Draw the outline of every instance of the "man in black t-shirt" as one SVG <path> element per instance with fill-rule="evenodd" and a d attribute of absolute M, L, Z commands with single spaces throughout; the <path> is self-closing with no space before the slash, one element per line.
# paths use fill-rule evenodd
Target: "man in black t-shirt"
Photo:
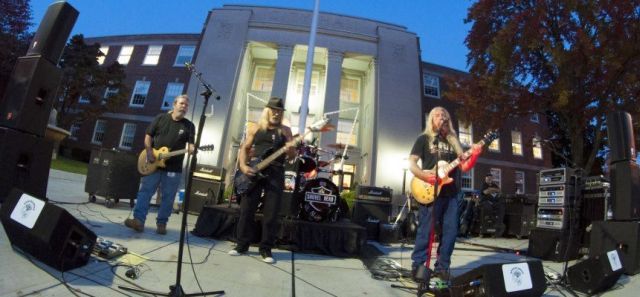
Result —
<path fill-rule="evenodd" d="M 489 173 L 485 176 L 485 180 L 480 191 L 481 198 L 478 206 L 478 210 L 474 213 L 474 217 L 482 223 L 488 216 L 495 225 L 490 227 L 489 229 L 495 229 L 494 237 L 498 237 L 502 236 L 505 230 L 504 220 L 505 210 L 505 203 L 500 194 L 501 191 L 499 186 L 493 181 L 493 175 Z"/>
<path fill-rule="evenodd" d="M 128 218 L 124 221 L 126 226 L 138 232 L 143 232 L 145 222 L 149 209 L 150 201 L 152 196 L 160 184 L 162 198 L 156 220 L 156 234 L 166 234 L 166 225 L 171 214 L 176 193 L 182 177 L 182 166 L 184 158 L 184 153 L 165 160 L 165 168 L 160 167 L 152 174 L 142 177 L 140 189 L 136 198 L 136 202 L 133 212 L 133 218 Z M 185 95 L 180 95 L 174 99 L 172 112 L 159 114 L 146 129 L 144 143 L 147 156 L 147 162 L 152 163 L 156 161 L 152 150 L 167 147 L 171 152 L 187 148 L 188 153 L 193 153 L 194 148 L 195 125 L 184 117 L 189 107 L 189 98 Z"/>

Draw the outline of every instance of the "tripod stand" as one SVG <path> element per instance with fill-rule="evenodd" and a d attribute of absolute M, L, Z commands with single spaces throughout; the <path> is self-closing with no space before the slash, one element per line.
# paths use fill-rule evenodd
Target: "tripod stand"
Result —
<path fill-rule="evenodd" d="M 119 286 L 119 288 L 129 291 L 141 293 L 145 293 L 155 295 L 176 297 L 189 296 L 197 296 L 216 295 L 225 294 L 224 290 L 197 293 L 185 294 L 181 284 L 182 263 L 185 237 L 189 205 L 193 174 L 195 171 L 197 163 L 197 148 L 199 147 L 202 135 L 203 128 L 206 116 L 205 115 L 206 108 L 210 97 L 214 92 L 212 88 L 202 79 L 201 74 L 195 71 L 195 67 L 188 63 L 185 63 L 188 69 L 193 72 L 205 89 L 201 94 L 204 98 L 204 103 L 197 130 L 198 132 L 194 145 L 196 149 L 191 156 L 190 165 L 188 172 L 188 176 L 185 191 L 185 195 L 183 205 L 184 209 L 181 223 L 179 249 L 177 264 L 176 283 L 170 287 L 170 293 L 162 293 L 136 289 L 122 286 Z M 219 100 L 219 96 L 215 97 Z"/>

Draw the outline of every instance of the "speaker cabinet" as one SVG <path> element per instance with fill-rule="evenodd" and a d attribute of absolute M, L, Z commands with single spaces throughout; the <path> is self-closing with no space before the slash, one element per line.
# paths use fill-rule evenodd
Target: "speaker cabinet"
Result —
<path fill-rule="evenodd" d="M 49 6 L 31 43 L 27 52 L 27 56 L 39 55 L 56 65 L 61 56 L 70 33 L 77 19 L 79 12 L 67 2 L 60 1 L 54 3 Z"/>
<path fill-rule="evenodd" d="M 104 149 L 97 149 L 92 151 L 85 182 L 85 192 L 96 195 L 105 197 L 121 199 L 135 199 L 139 190 L 140 176 L 137 170 L 137 156 L 131 153 L 116 150 Z"/>
<path fill-rule="evenodd" d="M 610 166 L 611 178 L 611 193 L 612 197 L 611 201 L 613 220 L 636 220 L 640 219 L 640 169 L 638 164 L 632 161 L 624 161 L 611 164 Z"/>
<path fill-rule="evenodd" d="M 591 295 L 592 294 L 604 291 L 612 287 L 619 279 L 623 272 L 622 265 L 618 251 L 612 250 L 602 254 L 593 257 L 569 267 L 567 273 L 569 282 L 572 289 Z"/>
<path fill-rule="evenodd" d="M 85 265 L 89 259 L 97 238 L 95 234 L 62 208 L 30 195 L 24 193 L 17 189 L 13 189 L 3 204 L 0 213 L 0 218 L 11 244 L 46 264 L 60 271 L 65 271 Z"/>
<path fill-rule="evenodd" d="M 608 139 L 610 150 L 611 164 L 621 161 L 626 161 L 635 160 L 636 152 L 631 115 L 628 112 L 618 111 L 607 114 L 607 127 Z"/>
<path fill-rule="evenodd" d="M 505 296 L 542 296 L 546 288 L 546 282 L 541 261 L 528 261 L 526 262 L 521 262 L 494 264 L 486 264 L 454 278 L 451 282 L 451 296 L 490 296 L 494 297 Z"/>
<path fill-rule="evenodd" d="M 353 222 L 362 226 L 366 226 L 367 221 L 376 221 L 382 223 L 388 223 L 391 212 L 391 204 L 384 202 L 378 202 L 362 200 L 356 200 L 354 206 L 352 217 Z"/>
<path fill-rule="evenodd" d="M 590 257 L 595 257 L 609 251 L 616 249 L 618 250 L 623 264 L 624 273 L 630 275 L 634 275 L 640 272 L 640 222 L 636 221 L 630 222 L 602 221 L 595 221 L 591 231 L 590 246 L 589 253 Z"/>
<path fill-rule="evenodd" d="M 190 200 L 189 201 L 189 213 L 199 214 L 204 206 L 213 205 L 219 204 L 221 202 L 223 193 L 223 188 L 222 183 L 217 181 L 205 179 L 194 177 L 192 180 Z"/>
<path fill-rule="evenodd" d="M 582 232 L 575 229 L 570 234 L 569 230 L 557 230 L 536 228 L 532 230 L 529 236 L 529 242 L 527 254 L 529 256 L 544 260 L 549 260 L 559 262 L 576 259 L 579 257 L 580 240 L 582 237 Z"/>
<path fill-rule="evenodd" d="M 44 138 L 38 137 L 11 129 L 0 127 L 0 156 L 2 159 L 0 162 L 0 204 L 9 193 L 12 188 L 16 187 L 33 195 L 40 197 L 46 197 L 46 192 L 52 153 L 52 143 Z"/>
<path fill-rule="evenodd" d="M 62 75 L 62 70 L 58 68 L 52 63 L 37 56 L 32 57 L 20 57 L 17 62 L 13 70 L 2 101 L 0 103 L 0 126 L 11 128 L 43 137 L 45 134 L 51 110 Z"/>

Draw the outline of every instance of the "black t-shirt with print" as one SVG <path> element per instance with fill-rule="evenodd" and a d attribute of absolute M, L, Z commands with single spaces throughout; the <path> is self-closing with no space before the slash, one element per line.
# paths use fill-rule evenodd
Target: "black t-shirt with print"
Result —
<path fill-rule="evenodd" d="M 174 121 L 171 116 L 171 113 L 164 113 L 155 117 L 151 124 L 146 128 L 146 134 L 152 136 L 153 140 L 153 148 L 157 149 L 163 147 L 168 147 L 170 151 L 185 149 L 187 143 L 194 143 L 195 127 L 192 122 L 184 118 L 178 121 Z M 171 172 L 181 172 L 184 158 L 184 153 L 170 158 L 165 161 L 166 168 L 159 168 L 159 169 Z"/>
<path fill-rule="evenodd" d="M 421 134 L 416 140 L 411 151 L 411 155 L 419 156 L 422 163 L 422 170 L 430 170 L 434 168 L 438 159 L 444 161 L 449 162 L 455 160 L 457 157 L 452 145 L 449 144 L 446 139 L 439 137 L 438 146 L 436 150 L 432 143 L 428 142 L 426 134 Z M 450 178 L 454 178 L 454 182 L 447 185 L 443 186 L 439 194 L 440 195 L 450 196 L 456 194 L 459 190 L 458 184 L 460 180 L 460 171 L 457 167 L 449 173 Z"/>

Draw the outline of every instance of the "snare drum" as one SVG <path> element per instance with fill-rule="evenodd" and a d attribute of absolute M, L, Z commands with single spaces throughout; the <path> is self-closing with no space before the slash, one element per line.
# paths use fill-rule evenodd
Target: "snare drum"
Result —
<path fill-rule="evenodd" d="M 317 179 L 309 180 L 306 182 L 302 192 L 298 196 L 301 207 L 301 218 L 312 222 L 335 221 L 337 218 L 336 213 L 339 207 L 340 198 L 339 189 L 334 183 L 327 179 L 323 178 L 319 178 Z"/>

